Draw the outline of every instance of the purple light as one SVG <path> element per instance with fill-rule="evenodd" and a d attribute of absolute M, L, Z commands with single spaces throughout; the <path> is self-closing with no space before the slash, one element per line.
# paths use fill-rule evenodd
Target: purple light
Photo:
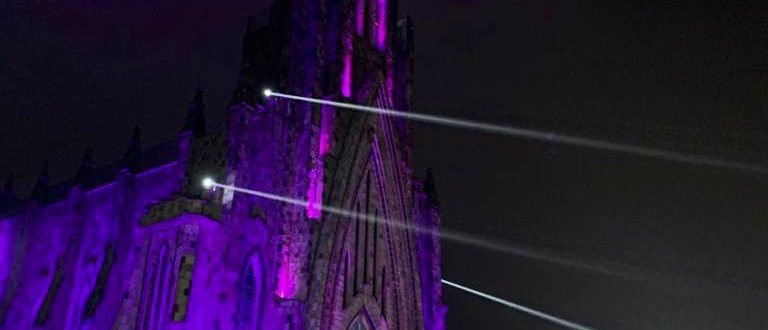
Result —
<path fill-rule="evenodd" d="M 324 107 L 321 111 L 321 117 L 319 143 L 317 154 L 313 158 L 313 164 L 309 174 L 308 204 L 307 207 L 307 218 L 315 220 L 320 220 L 322 213 L 322 203 L 324 175 L 324 158 L 330 150 L 331 115 L 333 114 L 331 109 L 327 109 Z"/>
<path fill-rule="evenodd" d="M 332 109 L 328 109 L 324 107 L 322 111 L 321 122 L 320 144 L 319 149 L 320 157 L 325 156 L 329 152 L 331 147 L 330 143 L 331 125 L 331 121 Z"/>
<path fill-rule="evenodd" d="M 0 224 L 0 293 L 3 293 L 4 283 L 10 270 L 11 261 L 10 258 L 10 221 L 2 221 Z"/>
<path fill-rule="evenodd" d="M 356 31 L 358 35 L 362 35 L 364 34 L 365 12 L 365 0 L 357 0 L 356 11 Z"/>
<path fill-rule="evenodd" d="M 320 118 L 295 126 L 298 146 L 281 145 L 281 136 L 270 130 L 272 113 L 266 107 L 278 106 L 278 92 L 261 85 L 261 105 L 243 101 L 232 105 L 225 130 L 203 136 L 180 133 L 177 152 L 172 144 L 147 154 L 142 171 L 94 170 L 92 184 L 57 190 L 50 202 L 20 205 L 21 216 L 0 220 L 0 297 L 12 298 L 0 312 L 4 328 L 29 329 L 37 322 L 51 329 L 154 328 L 186 329 L 237 328 L 302 329 L 316 320 L 304 307 L 334 300 L 334 289 L 316 296 L 308 294 L 316 271 L 305 267 L 316 251 L 309 229 L 328 214 L 349 218 L 357 214 L 334 208 L 324 198 L 325 158 L 335 151 L 335 106 L 322 107 Z M 287 9 L 298 13 L 274 16 L 275 23 L 287 23 L 285 49 L 307 49 L 330 45 L 325 60 L 332 65 L 338 84 L 319 92 L 330 99 L 350 102 L 363 91 L 357 79 L 368 76 L 367 67 L 359 66 L 356 52 L 374 46 L 377 52 L 388 50 L 388 29 L 395 12 L 388 12 L 388 0 L 357 0 L 330 6 L 315 6 Z M 258 190 L 281 186 L 290 197 L 261 194 L 294 206 L 281 205 L 244 196 L 235 197 L 236 185 Z M 386 106 L 391 107 L 396 88 L 392 52 L 386 56 Z M 316 70 L 313 54 L 295 53 L 290 58 L 306 67 L 279 71 L 293 82 L 296 70 Z M 417 327 L 417 295 L 407 292 L 395 307 L 407 306 L 414 310 L 403 328 Z M 254 280 L 249 287 L 237 266 L 253 262 Z M 234 318 L 244 297 L 253 301 L 247 318 Z M 247 38 L 247 48 L 272 47 L 259 40 Z M 408 229 L 405 219 L 386 225 L 393 230 Z M 254 81 L 251 70 L 241 71 L 245 82 Z M 397 286 L 381 283 L 384 291 L 401 290 Z M 408 168 L 408 164 L 396 159 L 395 168 Z M 68 248 L 72 237 L 77 238 L 77 249 Z M 27 218 L 39 225 L 22 227 Z M 385 221 L 374 216 L 365 217 L 365 221 Z M 289 168 L 279 165 L 284 161 L 295 163 Z M 312 38 L 322 33 L 327 41 Z M 395 194 L 406 194 L 399 185 Z M 333 327 L 320 322 L 317 328 Z M 224 151 L 217 156 L 207 150 Z M 376 316 L 385 328 L 387 321 Z M 303 25 L 297 30 L 297 17 Z M 366 43 L 355 49 L 355 42 Z M 262 33 L 249 29 L 254 35 Z"/>
<path fill-rule="evenodd" d="M 342 84 L 341 88 L 343 96 L 348 98 L 352 96 L 352 55 L 350 50 L 344 57 L 344 64 L 342 76 Z"/>
<path fill-rule="evenodd" d="M 322 181 L 323 177 L 322 168 L 315 167 L 310 170 L 309 176 L 310 182 L 308 194 L 307 217 L 310 219 L 317 220 L 321 218 L 322 197 L 323 183 Z"/>
<path fill-rule="evenodd" d="M 386 47 L 387 29 L 387 0 L 378 0 L 378 8 L 379 6 L 378 15 L 378 22 L 377 45 L 378 49 L 383 51 Z"/>
<path fill-rule="evenodd" d="M 295 296 L 296 292 L 297 292 L 295 274 L 291 266 L 290 260 L 290 256 L 288 252 L 284 252 L 282 257 L 282 261 L 278 279 L 277 291 L 276 293 L 280 298 L 285 299 L 289 299 Z"/>

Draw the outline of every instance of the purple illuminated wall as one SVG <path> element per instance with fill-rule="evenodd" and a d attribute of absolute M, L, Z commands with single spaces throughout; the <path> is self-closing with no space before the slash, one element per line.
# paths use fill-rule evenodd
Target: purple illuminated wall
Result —
<path fill-rule="evenodd" d="M 351 40 L 345 40 L 345 45 L 349 45 L 347 52 L 344 56 L 343 63 L 343 68 L 341 82 L 341 87 L 342 95 L 348 98 L 352 96 L 352 79 L 353 69 L 352 67 L 353 63 L 352 61 L 353 57 L 352 52 Z"/>
<path fill-rule="evenodd" d="M 405 123 L 371 115 L 355 115 L 329 107 L 318 108 L 276 99 L 263 99 L 258 93 L 265 84 L 288 93 L 408 110 L 411 75 L 412 49 L 402 37 L 410 38 L 394 20 L 395 1 L 380 0 L 334 1 L 325 2 L 280 0 L 276 2 L 269 27 L 251 27 L 245 37 L 241 77 L 224 127 L 205 127 L 200 93 L 195 94 L 185 128 L 177 140 L 139 152 L 138 136 L 134 136 L 126 158 L 106 167 L 85 171 L 88 179 L 44 187 L 36 197 L 19 202 L 13 214 L 0 219 L 0 303 L 0 329 L 347 329 L 354 320 L 363 320 L 374 329 L 444 329 L 439 260 L 439 239 L 412 235 L 386 223 L 375 225 L 322 213 L 322 206 L 342 207 L 398 221 L 439 228 L 439 213 L 412 178 L 410 141 Z M 309 201 L 307 207 L 297 207 L 224 190 L 204 191 L 199 185 L 204 176 L 223 183 Z"/>
<path fill-rule="evenodd" d="M 363 35 L 365 28 L 366 6 L 366 0 L 356 0 L 355 14 L 355 21 L 356 31 L 357 35 Z"/>
<path fill-rule="evenodd" d="M 378 13 L 377 22 L 376 37 L 377 45 L 378 49 L 383 51 L 386 47 L 388 26 L 388 9 L 387 0 L 378 0 L 378 6 L 377 15 Z"/>
<path fill-rule="evenodd" d="M 11 253 L 12 252 L 11 245 L 11 220 L 0 220 L 0 297 L 4 293 L 6 286 L 6 282 L 11 269 L 11 264 L 12 260 Z"/>
<path fill-rule="evenodd" d="M 318 147 L 313 150 L 313 163 L 310 170 L 308 195 L 307 218 L 315 220 L 320 219 L 322 214 L 321 210 L 322 206 L 324 179 L 324 170 L 325 166 L 324 159 L 330 151 L 331 145 L 331 137 L 333 117 L 333 110 L 323 106 L 320 116 L 319 135 L 316 142 Z"/>

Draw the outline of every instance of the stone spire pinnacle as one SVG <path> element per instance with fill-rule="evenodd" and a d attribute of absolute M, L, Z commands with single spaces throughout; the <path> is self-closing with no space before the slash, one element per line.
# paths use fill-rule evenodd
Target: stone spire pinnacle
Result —
<path fill-rule="evenodd" d="M 49 162 L 47 161 L 43 163 L 39 176 L 33 189 L 31 199 L 42 202 L 46 201 L 48 196 L 49 172 Z"/>
<path fill-rule="evenodd" d="M 440 206 L 439 200 L 435 184 L 434 176 L 433 175 L 432 168 L 428 168 L 422 189 L 427 198 L 428 205 L 434 207 L 439 208 Z"/>
<path fill-rule="evenodd" d="M 186 119 L 182 132 L 192 132 L 195 137 L 206 136 L 206 121 L 204 112 L 206 107 L 205 103 L 203 101 L 203 96 L 204 92 L 201 88 L 197 88 L 192 101 L 190 102 Z"/>
<path fill-rule="evenodd" d="M 90 146 L 86 147 L 86 148 L 74 181 L 74 184 L 77 185 L 85 184 L 92 170 L 93 166 L 93 148 Z"/>
<path fill-rule="evenodd" d="M 142 146 L 141 137 L 141 129 L 139 125 L 135 125 L 134 127 L 132 136 L 130 140 L 126 151 L 124 155 L 123 160 L 126 166 L 130 171 L 135 173 L 141 171 L 141 150 Z"/>

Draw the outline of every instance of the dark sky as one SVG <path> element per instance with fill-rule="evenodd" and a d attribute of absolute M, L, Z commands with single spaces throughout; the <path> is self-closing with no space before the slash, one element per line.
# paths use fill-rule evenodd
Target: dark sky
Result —
<path fill-rule="evenodd" d="M 444 275 L 459 282 L 547 312 L 602 329 L 761 329 L 768 319 L 764 306 L 768 305 L 768 202 L 768 180 L 760 175 L 681 164 L 424 125 L 414 125 L 416 168 L 434 167 L 447 226 L 582 260 L 605 260 L 640 275 L 640 280 L 629 280 L 449 243 L 444 244 Z M 402 11 L 413 16 L 417 27 L 416 110 L 515 125 L 530 125 L 607 139 L 756 162 L 766 162 L 768 83 L 768 6 L 725 1 L 533 1 L 403 0 Z M 146 146 L 174 138 L 196 86 L 205 88 L 209 122 L 221 121 L 236 78 L 245 17 L 266 7 L 269 1 L 147 1 L 109 0 L 35 1 L 7 0 L 0 3 L 0 175 L 16 174 L 20 193 L 27 194 L 42 161 L 48 158 L 55 181 L 73 176 L 86 144 L 95 147 L 97 164 L 120 158 L 134 123 L 142 124 Z M 548 324 L 447 289 L 450 329 L 558 329 Z"/>

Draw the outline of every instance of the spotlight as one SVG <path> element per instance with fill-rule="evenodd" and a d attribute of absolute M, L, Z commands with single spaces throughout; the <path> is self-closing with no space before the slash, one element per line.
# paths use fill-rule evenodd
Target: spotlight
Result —
<path fill-rule="evenodd" d="M 268 98 L 272 96 L 273 91 L 271 89 L 267 88 L 263 91 L 264 96 Z"/>
<path fill-rule="evenodd" d="M 215 183 L 213 179 L 209 177 L 203 179 L 202 184 L 203 188 L 207 189 L 211 189 L 214 185 Z"/>

